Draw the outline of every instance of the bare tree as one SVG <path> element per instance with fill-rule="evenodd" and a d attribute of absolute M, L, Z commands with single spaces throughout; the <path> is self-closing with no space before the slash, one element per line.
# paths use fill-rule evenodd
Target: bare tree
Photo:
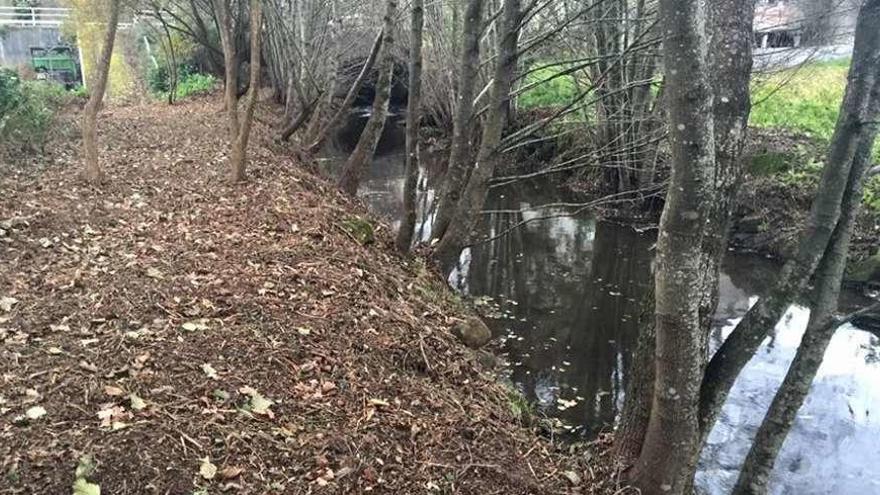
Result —
<path fill-rule="evenodd" d="M 871 157 L 878 126 L 875 116 L 880 115 L 880 78 L 874 80 L 870 104 L 873 108 L 868 117 L 876 120 L 864 122 L 865 130 L 857 144 L 841 205 L 841 213 L 816 272 L 814 285 L 816 289 L 815 299 L 806 331 L 792 363 L 757 433 L 733 491 L 735 495 L 764 494 L 778 453 L 809 391 L 834 332 L 841 322 L 835 316 L 851 238 L 861 202 L 863 185 L 871 164 Z M 873 52 L 866 51 L 873 61 L 867 61 L 863 58 L 853 59 L 854 71 L 864 70 L 871 71 L 880 63 L 877 56 L 880 49 L 880 2 L 868 2 L 860 12 L 859 25 L 866 24 L 874 28 L 857 27 L 858 45 L 864 43 L 873 47 Z"/>
<path fill-rule="evenodd" d="M 229 162 L 232 182 L 246 181 L 246 154 L 260 82 L 262 15 L 262 0 L 250 0 L 250 75 L 244 109 L 240 110 L 238 102 L 238 55 L 233 37 L 235 33 L 229 0 L 213 0 L 217 15 L 224 56 L 225 70 L 225 85 L 224 98 L 227 115 L 230 144 Z"/>
<path fill-rule="evenodd" d="M 794 257 L 785 263 L 776 282 L 769 292 L 752 307 L 708 363 L 701 388 L 701 427 L 704 439 L 708 435 L 736 378 L 795 297 L 802 293 L 826 251 L 841 214 L 841 204 L 859 145 L 872 127 L 868 124 L 877 120 L 876 110 L 872 105 L 872 92 L 880 69 L 880 43 L 876 21 L 876 13 L 880 0 L 869 0 L 862 8 L 863 15 L 872 20 L 859 23 L 857 27 L 856 42 L 845 95 L 827 156 L 825 166 L 806 226 Z"/>
<path fill-rule="evenodd" d="M 484 0 L 468 0 L 465 12 L 460 59 L 457 69 L 458 77 L 458 91 L 453 119 L 454 123 L 450 154 L 446 175 L 439 197 L 439 204 L 432 230 L 432 238 L 441 239 L 455 212 L 463 188 L 466 183 L 469 170 L 475 94 L 479 68 L 480 40 L 483 24 L 483 16 Z"/>
<path fill-rule="evenodd" d="M 455 206 L 452 220 L 436 247 L 436 258 L 447 264 L 454 260 L 463 245 L 467 242 L 471 232 L 478 221 L 484 204 L 490 180 L 494 174 L 495 166 L 501 156 L 499 148 L 507 121 L 511 87 L 516 73 L 518 40 L 522 18 L 520 0 L 504 0 L 498 38 L 498 46 L 494 74 L 492 81 L 490 101 L 477 158 L 458 202 Z"/>
<path fill-rule="evenodd" d="M 111 61 L 121 7 L 121 0 L 110 0 L 108 4 L 107 25 L 99 59 L 92 78 L 88 101 L 83 112 L 82 130 L 83 138 L 83 146 L 85 158 L 85 175 L 88 182 L 96 183 L 100 181 L 102 174 L 100 166 L 97 145 L 97 115 L 101 107 L 107 85 Z"/>
<path fill-rule="evenodd" d="M 640 455 L 635 467 L 634 484 L 645 494 L 683 494 L 690 485 L 695 468 L 700 439 L 698 397 L 705 356 L 703 352 L 706 333 L 701 323 L 700 310 L 704 273 L 700 270 L 704 254 L 703 246 L 710 209 L 714 197 L 715 149 L 711 86 L 708 80 L 705 25 L 706 13 L 700 0 L 660 0 L 661 21 L 666 37 L 664 41 L 664 64 L 668 90 L 672 176 L 658 235 L 655 280 L 655 375 L 651 414 Z"/>
<path fill-rule="evenodd" d="M 419 172 L 419 135 L 421 114 L 422 72 L 422 54 L 424 15 L 424 0 L 413 0 L 411 8 L 411 15 L 408 93 L 406 125 L 406 157 L 403 198 L 403 215 L 396 239 L 396 247 L 403 252 L 408 251 L 412 242 L 413 232 L 415 228 L 417 212 L 416 201 Z"/>
<path fill-rule="evenodd" d="M 394 60 L 392 51 L 394 40 L 394 21 L 397 5 L 396 0 L 388 0 L 386 4 L 386 10 L 383 22 L 383 39 L 381 51 L 381 59 L 378 69 L 379 75 L 372 107 L 372 112 L 355 148 L 346 162 L 338 183 L 341 190 L 350 195 L 355 195 L 360 183 L 361 176 L 373 157 L 387 119 L 389 99 L 392 87 L 391 83 L 394 67 Z"/>

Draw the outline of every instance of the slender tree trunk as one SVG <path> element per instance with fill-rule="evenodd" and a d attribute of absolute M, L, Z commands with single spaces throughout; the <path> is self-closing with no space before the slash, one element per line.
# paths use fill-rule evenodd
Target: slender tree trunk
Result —
<path fill-rule="evenodd" d="M 246 180 L 247 176 L 246 169 L 247 162 L 246 157 L 253 117 L 260 86 L 261 66 L 262 4 L 262 0 L 250 0 L 250 7 L 250 64 L 249 91 L 246 98 L 243 114 L 239 120 L 239 126 L 237 135 L 232 145 L 230 156 L 231 178 L 232 182 L 240 182 Z"/>
<path fill-rule="evenodd" d="M 318 151 L 328 137 L 334 134 L 351 106 L 366 79 L 373 67 L 379 52 L 382 45 L 383 33 L 380 31 L 375 40 L 370 53 L 361 70 L 346 95 L 341 105 L 323 128 L 319 131 L 317 136 L 313 142 L 307 147 L 306 151 L 310 153 L 314 153 Z"/>
<path fill-rule="evenodd" d="M 383 26 L 383 38 L 381 53 L 381 59 L 378 70 L 379 74 L 371 114 L 354 150 L 346 162 L 338 183 L 339 189 L 348 194 L 354 196 L 359 186 L 362 174 L 372 160 L 386 121 L 391 90 L 394 65 L 392 49 L 394 41 L 393 37 L 394 21 L 397 5 L 396 0 L 387 0 Z"/>
<path fill-rule="evenodd" d="M 417 212 L 416 206 L 417 186 L 419 174 L 419 135 L 421 112 L 421 93 L 422 53 L 424 14 L 424 0 L 414 0 L 411 9 L 410 50 L 406 132 L 406 164 L 403 197 L 403 216 L 400 227 L 397 233 L 396 246 L 402 252 L 407 252 L 411 246 L 413 233 L 415 228 Z"/>
<path fill-rule="evenodd" d="M 704 4 L 699 0 L 660 0 L 661 21 L 666 37 L 664 41 L 664 61 L 670 101 L 670 143 L 672 155 L 672 175 L 658 234 L 655 283 L 655 379 L 651 414 L 641 454 L 635 466 L 633 481 L 643 495 L 682 495 L 690 485 L 695 469 L 700 439 L 698 399 L 705 357 L 701 343 L 706 339 L 700 316 L 701 291 L 706 274 L 702 271 L 703 243 L 714 197 L 715 153 L 711 87 L 708 81 Z"/>
<path fill-rule="evenodd" d="M 809 391 L 836 328 L 834 317 L 836 311 L 852 233 L 862 198 L 862 190 L 877 130 L 875 123 L 873 131 L 866 132 L 856 154 L 841 207 L 841 215 L 815 277 L 816 296 L 807 328 L 793 361 L 757 433 L 733 491 L 733 495 L 762 495 L 767 493 L 768 483 L 778 453 Z M 880 103 L 880 82 L 875 87 L 874 106 Z"/>
<path fill-rule="evenodd" d="M 447 265 L 454 261 L 462 248 L 468 241 L 472 230 L 479 220 L 488 189 L 489 181 L 494 173 L 495 166 L 499 158 L 498 151 L 506 121 L 510 91 L 516 71 L 518 36 L 521 21 L 520 0 L 504 0 L 497 54 L 493 80 L 491 88 L 489 109 L 484 128 L 476 162 L 455 209 L 452 219 L 436 248 L 435 256 L 443 263 Z"/>
<path fill-rule="evenodd" d="M 107 23 L 107 27 L 100 55 L 91 83 L 89 99 L 83 113 L 82 129 L 85 160 L 85 178 L 92 183 L 100 182 L 102 174 L 99 162 L 97 143 L 97 115 L 101 107 L 107 85 L 112 55 L 121 7 L 120 0 L 110 0 Z"/>
<path fill-rule="evenodd" d="M 473 106 L 479 69 L 480 41 L 483 24 L 483 14 L 484 0 L 468 0 L 464 15 L 463 40 L 461 47 L 460 60 L 457 70 L 459 76 L 457 101 L 453 118 L 453 134 L 448 167 L 438 201 L 438 208 L 432 229 L 432 237 L 436 239 L 442 238 L 455 212 L 460 196 L 468 177 L 468 166 L 471 150 L 472 121 L 474 112 Z"/>
<path fill-rule="evenodd" d="M 224 103 L 227 114 L 227 127 L 230 143 L 234 143 L 238 135 L 238 95 L 237 90 L 238 78 L 237 74 L 238 70 L 237 58 L 231 12 L 227 0 L 213 0 L 214 8 L 217 17 L 222 49 L 224 56 Z"/>
<path fill-rule="evenodd" d="M 250 60 L 248 90 L 244 108 L 239 114 L 237 83 L 238 79 L 237 52 L 230 8 L 227 0 L 213 0 L 217 15 L 225 65 L 225 98 L 230 146 L 229 152 L 230 178 L 232 182 L 246 181 L 246 155 L 260 83 L 261 67 L 262 5 L 262 0 L 250 0 Z"/>
<path fill-rule="evenodd" d="M 862 7 L 857 25 L 853 56 L 846 91 L 818 191 L 814 199 L 808 222 L 794 258 L 785 263 L 771 292 L 752 307 L 709 362 L 701 388 L 701 426 L 704 440 L 711 429 L 730 390 L 739 373 L 754 354 L 769 331 L 773 328 L 792 300 L 803 291 L 825 251 L 840 216 L 841 202 L 859 144 L 872 129 L 871 123 L 878 119 L 877 109 L 871 104 L 872 92 L 880 72 L 880 0 L 868 0 Z"/>
<path fill-rule="evenodd" d="M 290 124 L 282 130 L 279 137 L 281 141 L 288 141 L 290 137 L 306 123 L 312 115 L 322 94 L 320 92 L 313 101 L 305 104 L 296 118 L 292 120 Z"/>

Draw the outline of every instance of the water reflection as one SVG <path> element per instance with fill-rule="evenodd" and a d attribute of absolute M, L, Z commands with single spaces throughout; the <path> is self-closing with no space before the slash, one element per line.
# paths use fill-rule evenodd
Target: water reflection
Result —
<path fill-rule="evenodd" d="M 465 250 L 449 279 L 452 285 L 481 303 L 509 361 L 509 379 L 545 414 L 559 419 L 578 433 L 589 435 L 611 427 L 622 404 L 638 330 L 643 298 L 651 286 L 654 234 L 596 220 L 585 213 L 571 215 L 570 207 L 540 207 L 559 195 L 549 183 L 531 182 L 491 190 L 480 230 L 490 240 Z M 880 406 L 880 344 L 875 336 L 849 325 L 836 333 L 810 394 L 780 454 L 771 489 L 773 494 L 880 493 L 880 477 L 876 472 L 880 456 L 876 443 L 880 429 L 870 414 Z M 809 314 L 805 307 L 793 306 L 745 369 L 731 393 L 699 463 L 698 490 L 709 495 L 729 493 L 750 442 L 796 350 Z M 719 289 L 720 299 L 710 343 L 716 349 L 750 306 L 772 284 L 778 266 L 757 256 L 729 254 L 723 263 Z M 388 218 L 396 229 L 402 208 L 403 157 L 393 139 L 379 153 L 359 193 L 374 210 Z M 418 239 L 429 240 L 434 191 L 442 174 L 435 158 L 426 152 L 420 179 Z M 846 295 L 845 305 L 864 304 L 855 293 Z"/>

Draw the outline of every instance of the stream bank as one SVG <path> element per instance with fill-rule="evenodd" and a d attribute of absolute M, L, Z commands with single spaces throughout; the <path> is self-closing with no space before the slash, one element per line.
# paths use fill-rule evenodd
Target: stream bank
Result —
<path fill-rule="evenodd" d="M 651 284 L 655 230 L 607 221 L 593 211 L 557 202 L 571 192 L 561 183 L 546 180 L 530 180 L 491 189 L 478 230 L 479 243 L 463 250 L 447 282 L 476 305 L 493 331 L 495 346 L 504 359 L 503 373 L 540 414 L 551 418 L 552 435 L 579 440 L 611 431 L 624 399 L 634 352 L 642 301 Z M 838 330 L 810 394 L 781 453 L 772 479 L 772 493 L 865 493 L 880 485 L 873 468 L 880 459 L 871 442 L 880 432 L 870 418 L 880 404 L 880 393 L 874 385 L 880 374 L 880 343 L 869 327 L 858 322 Z M 795 352 L 810 313 L 804 304 L 794 304 L 738 379 L 701 459 L 697 486 L 702 494 L 719 495 L 729 493 L 751 439 Z M 724 259 L 719 289 L 719 302 L 709 340 L 716 349 L 752 304 L 772 285 L 780 264 L 764 254 L 731 252 Z M 390 125 L 358 194 L 369 207 L 396 228 L 402 211 L 404 156 L 401 149 L 402 121 Z M 429 241 L 436 192 L 443 179 L 443 152 L 424 154 L 419 183 L 416 239 Z M 359 118 L 353 120 L 337 141 L 339 148 L 327 150 L 321 163 L 330 174 L 342 163 L 352 143 L 345 136 L 357 136 Z M 868 301 L 861 291 L 849 290 L 843 294 L 842 308 L 860 307 Z"/>
<path fill-rule="evenodd" d="M 97 189 L 81 183 L 77 141 L 62 139 L 49 144 L 44 166 L 32 174 L 0 176 L 0 374 L 0 466 L 4 493 L 69 493 L 74 482 L 98 485 L 104 493 L 363 493 L 470 493 L 474 494 L 585 493 L 613 479 L 602 471 L 598 452 L 588 466 L 584 447 L 558 446 L 524 425 L 518 396 L 500 384 L 479 354 L 461 345 L 449 329 L 468 315 L 466 308 L 424 264 L 395 254 L 388 228 L 325 180 L 305 170 L 275 145 L 262 117 L 255 123 L 247 184 L 227 183 L 225 128 L 219 97 L 175 105 L 109 106 L 100 115 L 101 154 L 109 182 Z M 366 226 L 373 236 L 356 236 L 352 226 Z"/>

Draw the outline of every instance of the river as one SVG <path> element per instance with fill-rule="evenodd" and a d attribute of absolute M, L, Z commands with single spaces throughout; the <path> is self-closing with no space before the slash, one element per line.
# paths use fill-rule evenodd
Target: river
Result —
<path fill-rule="evenodd" d="M 652 282 L 653 249 L 656 232 L 597 220 L 591 213 L 568 206 L 543 206 L 557 201 L 561 191 L 545 179 L 491 189 L 480 228 L 492 240 L 464 250 L 448 281 L 482 308 L 507 360 L 506 377 L 544 415 L 557 421 L 562 431 L 588 438 L 611 429 L 622 404 L 636 342 L 641 303 Z M 848 324 L 836 332 L 817 377 L 778 458 L 771 485 L 771 494 L 821 494 L 880 493 L 880 446 L 880 424 L 870 414 L 880 408 L 880 340 L 873 334 Z M 729 493 L 753 436 L 795 352 L 807 322 L 809 309 L 794 304 L 740 375 L 701 456 L 697 480 L 698 493 L 721 495 Z M 779 265 L 758 255 L 730 252 L 724 259 L 719 290 L 720 297 L 710 344 L 716 349 L 750 306 L 770 287 Z M 401 215 L 404 165 L 402 123 L 390 120 L 375 159 L 358 192 L 365 203 L 396 229 Z M 432 204 L 442 173 L 431 165 L 420 171 L 418 239 L 429 240 Z M 362 122 L 354 119 L 323 156 L 328 171 L 336 168 L 355 142 Z M 861 295 L 849 292 L 843 295 L 842 306 L 857 306 L 867 303 Z"/>

